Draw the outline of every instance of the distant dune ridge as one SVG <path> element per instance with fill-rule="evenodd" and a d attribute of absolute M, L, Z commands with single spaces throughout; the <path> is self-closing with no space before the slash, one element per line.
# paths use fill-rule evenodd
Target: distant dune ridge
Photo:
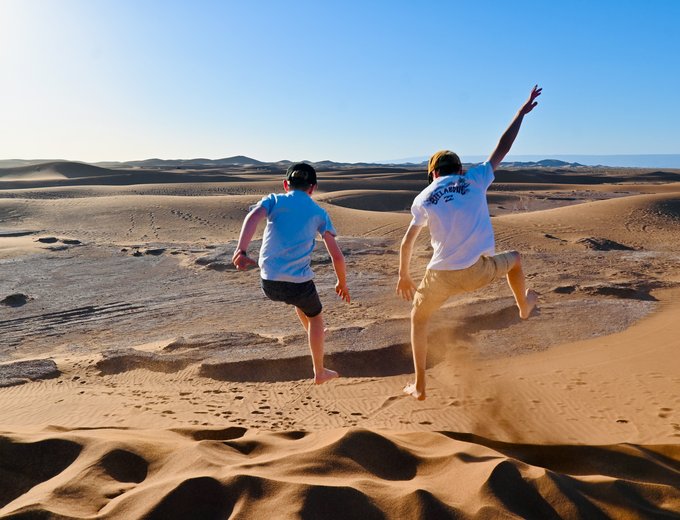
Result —
<path fill-rule="evenodd" d="M 19 180 L 24 177 L 31 181 L 43 175 L 45 179 L 59 179 L 101 177 L 114 174 L 111 170 L 97 166 L 79 162 L 62 161 L 61 160 L 0 169 L 0 180 Z"/>
<path fill-rule="evenodd" d="M 595 168 L 561 163 L 503 164 L 487 196 L 499 250 L 521 250 L 528 282 L 540 295 L 539 307 L 528 321 L 520 320 L 505 282 L 451 300 L 434 317 L 429 331 L 428 400 L 419 402 L 401 392 L 412 372 L 409 332 L 410 305 L 395 297 L 399 243 L 410 220 L 410 201 L 427 184 L 423 165 L 317 163 L 320 187 L 313 197 L 330 213 L 347 262 L 352 304 L 337 301 L 330 259 L 322 245 L 311 256 L 327 324 L 326 363 L 343 377 L 318 387 L 312 384 L 308 346 L 294 313 L 260 295 L 257 270 L 237 273 L 230 261 L 245 214 L 264 194 L 282 190 L 282 174 L 288 162 L 264 163 L 240 156 L 226 159 L 92 164 L 64 161 L 4 163 L 0 177 L 0 518 L 202 519 L 223 518 L 386 519 L 680 518 L 680 262 L 680 169 Z M 432 252 L 425 232 L 414 250 L 412 273 L 420 278 Z M 262 233 L 259 229 L 249 254 L 256 258 Z"/>
<path fill-rule="evenodd" d="M 546 166 L 563 166 L 568 165 L 579 166 L 583 165 L 592 166 L 639 168 L 671 168 L 676 169 L 680 168 L 680 154 L 628 154 L 606 155 L 564 154 L 524 155 L 509 154 L 506 158 L 507 163 L 534 165 L 541 162 Z M 428 160 L 428 156 L 417 156 L 403 159 L 384 161 L 391 164 L 401 164 L 405 163 L 420 164 Z M 479 163 L 487 159 L 484 155 L 461 156 L 464 162 Z"/>
<path fill-rule="evenodd" d="M 680 154 L 649 154 L 591 155 L 564 155 L 556 154 L 545 156 L 532 155 L 524 156 L 511 154 L 503 164 L 505 166 L 522 166 L 568 167 L 591 166 L 644 168 L 671 168 L 680 169 Z M 284 169 L 294 162 L 298 161 L 283 160 L 272 162 L 265 162 L 245 156 L 239 155 L 218 159 L 199 158 L 189 159 L 162 159 L 156 158 L 131 161 L 103 161 L 92 164 L 106 168 L 167 168 L 249 166 L 277 166 Z M 427 165 L 428 155 L 395 160 L 351 163 L 326 160 L 322 161 L 304 161 L 321 168 L 346 167 L 366 167 L 383 165 L 400 166 Z M 67 162 L 73 161 L 7 159 L 0 161 L 0 169 L 36 165 L 42 163 Z M 467 164 L 475 164 L 484 161 L 488 157 L 479 155 L 462 157 Z"/>
<path fill-rule="evenodd" d="M 56 161 L 0 168 L 0 188 L 5 189 L 75 185 L 113 185 L 221 182 L 233 182 L 235 174 L 243 174 L 249 177 L 255 174 L 281 174 L 290 165 L 289 161 L 266 163 L 241 156 L 217 160 L 200 159 L 175 161 L 154 159 L 124 163 L 100 163 L 96 165 L 78 162 Z M 537 162 L 503 163 L 496 173 L 496 182 L 520 182 L 591 184 L 608 184 L 636 181 L 639 176 L 659 182 L 676 182 L 680 180 L 680 170 L 646 170 L 599 168 L 594 170 L 580 165 L 551 160 Z M 383 165 L 359 163 L 353 164 L 324 161 L 313 164 L 319 171 L 357 173 L 361 175 L 383 173 L 396 175 L 384 178 L 384 182 L 410 179 L 420 182 L 420 168 L 416 165 Z M 326 183 L 320 189 L 335 191 L 334 184 Z M 415 188 L 421 184 L 412 184 Z"/>

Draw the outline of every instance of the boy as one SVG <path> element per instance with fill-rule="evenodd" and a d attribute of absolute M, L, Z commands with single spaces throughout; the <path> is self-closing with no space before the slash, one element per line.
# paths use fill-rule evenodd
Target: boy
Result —
<path fill-rule="evenodd" d="M 346 283 L 346 271 L 344 257 L 335 240 L 336 232 L 326 211 L 316 204 L 311 197 L 317 185 L 316 172 L 312 166 L 305 163 L 297 163 L 288 168 L 283 185 L 285 193 L 266 196 L 252 208 L 244 220 L 237 247 L 231 260 L 239 271 L 259 264 L 261 276 L 261 286 L 265 295 L 273 301 L 282 301 L 293 306 L 307 334 L 314 370 L 314 383 L 320 384 L 337 377 L 338 373 L 324 367 L 324 326 L 321 303 L 313 281 L 314 274 L 309 265 L 317 233 L 321 236 L 328 251 L 337 277 L 336 293 L 349 304 L 350 296 Z M 259 223 L 267 218 L 258 264 L 247 256 L 247 249 Z"/>
<path fill-rule="evenodd" d="M 519 252 L 512 251 L 494 255 L 494 235 L 485 194 L 494 178 L 494 172 L 509 151 L 516 138 L 523 119 L 537 104 L 536 99 L 543 90 L 535 86 L 486 162 L 463 173 L 459 156 L 447 150 L 437 152 L 430 159 L 428 165 L 428 186 L 415 198 L 411 210 L 413 218 L 401 242 L 400 253 L 399 278 L 396 291 L 404 299 L 413 301 L 411 316 L 411 338 L 416 381 L 407 385 L 403 391 L 419 400 L 426 399 L 425 376 L 427 348 L 427 325 L 432 314 L 442 306 L 449 297 L 462 292 L 476 290 L 505 275 L 518 307 L 520 318 L 527 319 L 538 301 L 536 292 L 526 289 Z M 410 261 L 415 240 L 425 225 L 429 226 L 434 253 L 417 290 L 409 274 Z"/>

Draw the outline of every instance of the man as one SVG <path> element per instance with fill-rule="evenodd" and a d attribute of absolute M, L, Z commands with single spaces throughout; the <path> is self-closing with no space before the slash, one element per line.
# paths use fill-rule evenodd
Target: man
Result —
<path fill-rule="evenodd" d="M 428 164 L 428 179 L 430 183 L 414 200 L 411 210 L 413 218 L 401 242 L 400 253 L 399 278 L 396 291 L 403 298 L 413 302 L 411 317 L 411 337 L 416 381 L 405 386 L 404 391 L 419 400 L 426 399 L 425 373 L 427 350 L 427 326 L 431 315 L 453 295 L 478 289 L 505 275 L 518 307 L 520 318 L 527 319 L 537 302 L 537 293 L 526 288 L 519 252 L 513 251 L 494 255 L 494 236 L 486 198 L 486 191 L 494 179 L 494 172 L 509 151 L 516 138 L 524 117 L 537 105 L 536 99 L 541 93 L 541 88 L 534 86 L 527 101 L 521 107 L 486 162 L 464 173 L 459 156 L 448 150 L 439 151 L 432 156 Z M 425 225 L 429 226 L 434 252 L 423 279 L 417 289 L 410 276 L 409 269 L 414 242 Z"/>

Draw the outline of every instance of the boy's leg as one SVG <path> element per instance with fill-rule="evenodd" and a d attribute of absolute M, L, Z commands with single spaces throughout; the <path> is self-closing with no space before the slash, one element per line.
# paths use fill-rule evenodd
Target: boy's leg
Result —
<path fill-rule="evenodd" d="M 294 307 L 294 308 L 299 319 L 303 327 L 308 334 L 309 328 L 309 320 L 302 310 L 297 307 Z"/>
<path fill-rule="evenodd" d="M 528 319 L 532 311 L 537 304 L 538 296 L 536 292 L 530 289 L 526 289 L 525 284 L 525 276 L 523 272 L 521 261 L 521 256 L 517 251 L 513 251 L 507 254 L 511 255 L 510 262 L 510 268 L 506 274 L 506 278 L 518 306 L 520 319 Z"/>
<path fill-rule="evenodd" d="M 302 310 L 295 306 L 296 312 L 306 331 L 308 336 L 308 341 L 312 358 L 316 384 L 321 384 L 331 379 L 338 377 L 338 372 L 324 368 L 324 338 L 325 334 L 323 317 L 322 313 L 312 317 L 306 316 Z"/>
<path fill-rule="evenodd" d="M 309 328 L 309 321 L 306 315 L 302 312 L 301 312 L 299 308 L 295 307 L 298 317 L 299 318 L 302 325 L 306 332 L 308 332 Z M 324 333 L 328 333 L 328 329 L 324 327 Z"/>

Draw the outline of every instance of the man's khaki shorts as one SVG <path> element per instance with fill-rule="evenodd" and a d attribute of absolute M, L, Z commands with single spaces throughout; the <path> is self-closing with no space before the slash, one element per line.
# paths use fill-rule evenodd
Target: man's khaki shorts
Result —
<path fill-rule="evenodd" d="M 517 251 L 509 251 L 490 256 L 481 256 L 477 262 L 468 268 L 457 270 L 426 270 L 425 275 L 418 288 L 414 298 L 413 306 L 424 311 L 434 312 L 445 303 L 448 298 L 460 293 L 473 291 L 487 285 L 496 280 L 505 276 L 514 264 L 518 255 Z"/>

